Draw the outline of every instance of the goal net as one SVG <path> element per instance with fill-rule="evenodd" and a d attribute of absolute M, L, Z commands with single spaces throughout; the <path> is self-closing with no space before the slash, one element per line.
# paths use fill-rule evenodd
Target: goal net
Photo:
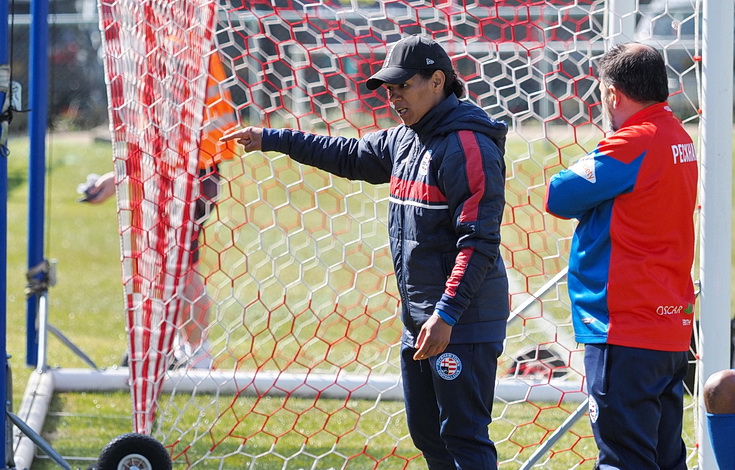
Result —
<path fill-rule="evenodd" d="M 594 148 L 604 134 L 594 62 L 610 44 L 638 39 L 664 50 L 669 70 L 672 107 L 684 123 L 698 124 L 698 3 L 692 0 L 681 9 L 600 0 L 415 1 L 331 0 L 219 1 L 194 0 L 100 1 L 100 22 L 104 38 L 126 301 L 134 431 L 153 435 L 168 448 L 176 463 L 205 468 L 423 468 L 424 463 L 407 434 L 399 377 L 400 307 L 386 229 L 388 186 L 346 181 L 274 153 L 238 154 L 239 150 L 216 142 L 222 133 L 237 126 L 287 127 L 354 138 L 399 123 L 382 90 L 368 91 L 364 81 L 380 67 L 390 44 L 411 33 L 432 36 L 448 50 L 471 99 L 495 118 L 508 122 L 506 205 L 502 230 L 502 251 L 510 280 L 511 313 L 505 350 L 499 364 L 497 393 L 490 434 L 496 443 L 502 468 L 519 468 L 553 436 L 559 438 L 531 463 L 556 468 L 590 467 L 597 453 L 584 412 L 583 351 L 573 338 L 565 276 L 573 223 L 552 218 L 542 210 L 547 178 Z M 687 445 L 695 452 L 694 425 L 687 424 Z"/>

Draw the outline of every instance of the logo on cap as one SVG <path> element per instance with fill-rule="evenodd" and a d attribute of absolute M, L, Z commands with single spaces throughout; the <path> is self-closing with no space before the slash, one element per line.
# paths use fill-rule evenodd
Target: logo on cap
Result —
<path fill-rule="evenodd" d="M 432 65 L 436 62 L 430 58 L 426 58 L 426 64 L 428 65 Z"/>

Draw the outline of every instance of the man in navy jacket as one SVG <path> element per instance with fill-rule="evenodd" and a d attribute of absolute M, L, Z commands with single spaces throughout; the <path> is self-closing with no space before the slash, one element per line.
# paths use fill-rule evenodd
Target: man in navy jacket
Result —
<path fill-rule="evenodd" d="M 404 329 L 402 341 L 402 375 L 409 431 L 416 446 L 422 451 L 431 470 L 459 469 L 470 470 L 496 469 L 497 453 L 489 434 L 498 356 L 501 352 L 509 313 L 508 283 L 500 249 L 500 229 L 504 207 L 505 165 L 503 157 L 507 124 L 490 119 L 480 107 L 459 99 L 465 91 L 446 52 L 437 42 L 420 36 L 410 36 L 394 44 L 381 69 L 366 82 L 369 89 L 385 86 L 390 103 L 404 124 L 357 139 L 316 135 L 293 130 L 248 127 L 223 136 L 223 140 L 237 140 L 247 150 L 279 151 L 302 163 L 314 166 L 339 176 L 376 183 L 390 183 L 389 236 L 401 300 Z"/>

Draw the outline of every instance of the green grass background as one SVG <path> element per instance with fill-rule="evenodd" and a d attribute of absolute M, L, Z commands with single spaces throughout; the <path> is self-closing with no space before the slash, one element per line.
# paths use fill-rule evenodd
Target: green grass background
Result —
<path fill-rule="evenodd" d="M 101 367 L 116 367 L 126 348 L 119 243 L 114 199 L 98 206 L 77 203 L 76 187 L 90 172 L 103 173 L 111 168 L 110 143 L 94 142 L 89 134 L 59 134 L 49 136 L 46 224 L 44 228 L 47 259 L 56 259 L 58 284 L 49 291 L 49 322 L 64 332 Z M 379 411 L 373 402 L 352 400 L 346 409 L 342 401 L 271 397 L 238 397 L 232 416 L 223 417 L 220 429 L 231 430 L 247 438 L 247 454 L 262 455 L 255 464 L 248 458 L 235 455 L 244 440 L 229 439 L 218 448 L 230 450 L 234 456 L 198 464 L 196 468 L 252 468 L 259 469 L 340 468 L 347 462 L 347 468 L 419 469 L 425 466 L 406 436 L 401 403 L 382 403 Z M 85 468 L 114 436 L 131 431 L 131 398 L 128 392 L 112 393 L 65 393 L 55 395 L 42 435 L 75 467 Z M 31 369 L 25 365 L 25 275 L 26 271 L 28 143 L 24 138 L 11 138 L 9 163 L 8 234 L 8 349 L 13 375 L 13 397 L 17 411 Z M 571 403 L 560 408 L 555 404 L 517 404 L 511 407 L 496 407 L 496 421 L 491 428 L 492 436 L 508 436 L 497 442 L 502 461 L 512 459 L 520 446 L 533 444 L 559 425 L 577 405 Z M 590 149 L 578 145 L 552 144 L 529 137 L 509 144 L 509 155 L 542 154 L 542 160 L 521 159 L 508 167 L 523 185 L 534 188 L 529 194 L 520 188 L 509 188 L 509 203 L 520 207 L 543 194 L 543 181 L 526 176 L 559 170 L 561 163 Z M 585 418 L 555 448 L 545 466 L 552 469 L 591 468 L 595 450 Z M 186 397 L 176 396 L 160 418 L 165 425 L 178 419 L 200 423 L 192 429 L 182 431 L 182 441 L 194 434 L 206 433 L 211 421 L 218 416 L 208 414 L 209 396 L 197 407 L 187 406 Z M 86 365 L 51 335 L 47 362 L 50 367 L 82 368 Z M 536 236 L 543 244 L 544 234 L 539 224 L 519 213 L 511 215 L 518 220 L 518 240 Z M 215 432 L 203 439 L 192 455 L 202 455 L 210 445 L 224 438 Z M 55 464 L 41 457 L 35 460 L 33 470 L 56 468 Z M 345 456 L 361 454 L 367 435 L 370 439 L 370 450 L 348 463 Z M 530 447 L 516 461 L 523 462 L 534 449 Z M 333 414 L 327 426 L 322 425 L 325 414 Z M 524 250 L 517 251 L 518 263 L 523 263 Z M 222 404 L 231 402 L 233 397 L 220 397 Z M 513 423 L 529 423 L 513 431 Z M 513 233 L 504 241 L 513 247 Z M 262 426 L 269 432 L 255 434 Z M 178 459 L 176 468 L 187 466 Z M 560 136 L 562 142 L 573 136 Z M 503 468 L 517 468 L 513 463 Z M 287 432 L 297 427 L 300 432 Z M 592 134 L 590 142 L 599 137 Z"/>

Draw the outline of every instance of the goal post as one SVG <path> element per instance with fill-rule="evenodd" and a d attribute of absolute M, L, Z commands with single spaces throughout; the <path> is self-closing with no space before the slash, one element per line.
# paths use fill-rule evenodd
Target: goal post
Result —
<path fill-rule="evenodd" d="M 505 349 L 499 361 L 497 391 L 490 432 L 503 468 L 589 468 L 597 453 L 584 412 L 583 348 L 574 341 L 566 285 L 566 266 L 574 222 L 556 219 L 543 211 L 547 178 L 593 149 L 605 132 L 594 63 L 610 45 L 635 39 L 663 50 L 669 72 L 672 108 L 702 144 L 705 134 L 697 129 L 706 97 L 700 96 L 699 43 L 701 0 L 692 0 L 681 10 L 660 2 L 581 0 L 436 1 L 429 4 L 407 0 L 162 1 L 101 1 L 100 25 L 104 41 L 129 338 L 130 368 L 117 371 L 53 371 L 56 390 L 114 390 L 132 385 L 133 429 L 161 440 L 176 463 L 199 468 L 422 468 L 423 464 L 407 433 L 401 393 L 399 362 L 400 335 L 399 298 L 387 237 L 388 187 L 341 179 L 274 153 L 224 155 L 232 150 L 213 145 L 215 135 L 238 125 L 287 127 L 354 138 L 399 123 L 382 91 L 368 92 L 364 82 L 380 66 L 391 43 L 408 34 L 425 33 L 444 45 L 467 86 L 467 98 L 509 125 L 505 214 L 500 235 L 510 283 L 511 315 Z M 692 387 L 684 433 L 690 464 L 706 444 L 697 432 L 697 387 Z M 669 29 L 641 29 L 645 19 Z M 701 241 L 713 230 L 703 218 Z M 221 64 L 222 74 L 213 73 L 212 63 Z"/>
<path fill-rule="evenodd" d="M 702 96 L 701 141 L 701 199 L 702 203 L 700 265 L 700 306 L 701 318 L 700 355 L 702 359 L 698 379 L 700 391 L 710 374 L 732 367 L 731 350 L 732 341 L 730 325 L 732 317 L 731 291 L 732 205 L 733 107 L 733 79 L 721 77 L 733 77 L 733 50 L 735 13 L 732 2 L 721 4 L 711 0 L 705 0 L 703 6 Z M 702 450 L 699 455 L 700 468 L 711 468 L 717 465 L 709 442 L 703 401 L 699 406 L 699 423 L 698 434 L 701 438 Z"/>

